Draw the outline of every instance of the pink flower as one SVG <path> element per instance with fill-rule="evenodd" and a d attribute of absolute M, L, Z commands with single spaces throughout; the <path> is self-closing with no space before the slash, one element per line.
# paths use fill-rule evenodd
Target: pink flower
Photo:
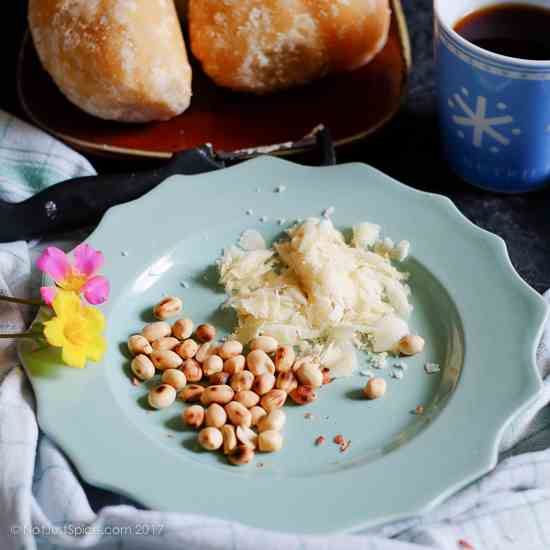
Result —
<path fill-rule="evenodd" d="M 37 267 L 42 271 L 52 277 L 59 288 L 83 294 L 86 300 L 93 305 L 101 304 L 108 299 L 110 288 L 109 282 L 105 277 L 97 275 L 97 271 L 101 268 L 104 262 L 103 254 L 84 242 L 74 250 L 74 264 L 71 264 L 69 257 L 61 250 L 55 247 L 48 247 L 42 254 L 37 262 Z M 45 303 L 51 304 L 56 294 L 56 287 L 41 287 L 40 292 Z"/>

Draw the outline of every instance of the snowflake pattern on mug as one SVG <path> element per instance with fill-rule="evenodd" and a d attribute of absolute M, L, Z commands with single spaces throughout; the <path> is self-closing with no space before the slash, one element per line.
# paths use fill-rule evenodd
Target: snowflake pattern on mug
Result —
<path fill-rule="evenodd" d="M 478 96 L 475 101 L 475 106 L 471 106 L 466 98 L 470 95 L 466 88 L 462 87 L 460 93 L 456 93 L 447 101 L 452 110 L 460 109 L 461 113 L 452 115 L 453 122 L 458 126 L 457 135 L 462 139 L 466 139 L 465 129 L 472 128 L 472 145 L 477 148 L 482 148 L 484 144 L 484 136 L 492 140 L 487 139 L 490 151 L 496 154 L 500 152 L 499 145 L 505 147 L 510 145 L 512 137 L 521 135 L 521 128 L 510 127 L 514 122 L 514 118 L 508 114 L 503 114 L 499 116 L 487 116 L 487 110 L 488 102 L 486 96 Z M 504 112 L 509 108 L 502 101 L 498 101 L 495 106 L 496 110 Z M 502 127 L 510 128 L 509 134 Z"/>

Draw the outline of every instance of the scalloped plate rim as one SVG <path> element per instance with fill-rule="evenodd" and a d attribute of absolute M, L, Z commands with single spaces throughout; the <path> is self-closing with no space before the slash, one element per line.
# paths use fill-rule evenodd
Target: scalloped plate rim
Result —
<path fill-rule="evenodd" d="M 529 370 L 525 371 L 526 385 L 522 395 L 513 406 L 509 405 L 502 418 L 496 418 L 493 423 L 493 433 L 488 435 L 485 447 L 479 457 L 477 467 L 457 476 L 455 481 L 438 490 L 436 494 L 419 497 L 415 503 L 402 505 L 401 509 L 392 514 L 367 519 L 363 522 L 356 522 L 353 526 L 336 529 L 313 531 L 317 533 L 330 533 L 353 532 L 374 526 L 384 522 L 400 519 L 428 511 L 450 495 L 493 468 L 497 461 L 499 443 L 507 426 L 536 398 L 542 387 L 542 381 L 536 365 L 535 354 L 548 312 L 548 306 L 541 296 L 537 293 L 522 279 L 514 268 L 507 253 L 505 242 L 499 237 L 478 227 L 464 216 L 448 198 L 410 188 L 369 166 L 359 163 L 353 163 L 324 168 L 305 167 L 286 161 L 269 157 L 260 157 L 245 163 L 223 170 L 224 172 L 250 169 L 252 164 L 269 163 L 289 165 L 298 170 L 344 170 L 349 167 L 380 175 L 390 184 L 404 192 L 427 199 L 452 214 L 453 220 L 467 232 L 490 244 L 505 269 L 507 285 L 515 286 L 530 303 L 530 307 L 537 317 L 534 322 L 538 327 L 532 340 Z M 77 453 L 66 452 L 86 481 L 103 488 L 113 490 L 142 502 L 148 499 L 125 488 L 110 479 L 108 473 L 93 472 L 93 464 L 88 464 L 84 455 L 78 456 Z M 38 418 L 42 429 L 63 448 L 64 437 L 56 429 L 57 425 L 47 412 L 47 397 L 36 391 L 34 381 L 31 376 L 31 382 L 36 393 L 38 408 Z M 108 211 L 96 229 L 87 239 L 92 240 L 96 235 L 101 233 L 120 209 L 125 209 L 130 204 L 146 203 L 168 186 L 166 183 L 180 176 L 174 176 L 147 195 L 130 203 L 115 207 Z M 457 396 L 453 395 L 445 408 L 449 408 Z M 19 345 L 20 359 L 24 365 L 24 355 Z M 208 174 L 193 177 L 208 178 Z M 425 437 L 426 430 L 417 437 Z M 194 183 L 190 177 L 188 184 Z"/>

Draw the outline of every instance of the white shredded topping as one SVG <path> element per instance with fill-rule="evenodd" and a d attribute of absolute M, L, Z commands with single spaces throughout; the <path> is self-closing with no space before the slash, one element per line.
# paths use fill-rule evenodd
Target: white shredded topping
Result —
<path fill-rule="evenodd" d="M 248 251 L 259 250 L 263 250 L 267 249 L 265 241 L 263 237 L 257 230 L 253 229 L 248 229 L 243 232 L 241 236 L 239 241 L 239 245 L 243 250 Z"/>
<path fill-rule="evenodd" d="M 218 262 L 221 282 L 229 296 L 226 305 L 237 312 L 238 326 L 233 336 L 245 344 L 260 334 L 271 335 L 282 344 L 298 346 L 300 354 L 315 354 L 335 377 L 349 375 L 357 369 L 356 348 L 373 351 L 370 358 L 373 368 L 385 368 L 387 352 L 393 351 L 401 337 L 410 333 L 406 320 L 413 309 L 408 300 L 410 290 L 406 283 L 408 275 L 397 270 L 387 255 L 383 256 L 353 241 L 349 244 L 328 219 L 311 218 L 287 230 L 288 238 L 275 243 L 271 249 L 266 249 L 265 244 L 257 232 L 245 232 L 239 246 L 226 248 Z"/>
<path fill-rule="evenodd" d="M 364 222 L 353 227 L 353 234 L 352 241 L 355 247 L 359 247 L 368 248 L 375 244 L 379 237 L 380 231 L 381 230 L 380 226 L 372 223 Z"/>
<path fill-rule="evenodd" d="M 334 212 L 335 211 L 335 207 L 334 206 L 330 206 L 322 212 L 323 217 L 326 219 L 330 218 Z"/>
<path fill-rule="evenodd" d="M 399 261 L 404 261 L 408 257 L 410 249 L 410 245 L 409 241 L 403 240 L 398 243 L 390 252 L 392 259 Z"/>

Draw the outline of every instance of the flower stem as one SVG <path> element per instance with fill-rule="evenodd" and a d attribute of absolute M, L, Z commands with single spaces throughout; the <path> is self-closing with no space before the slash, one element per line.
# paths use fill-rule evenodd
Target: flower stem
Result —
<path fill-rule="evenodd" d="M 11 297 L 0 295 L 0 301 L 2 301 L 19 304 L 35 306 L 40 306 L 45 305 L 42 301 L 38 300 L 31 300 Z"/>
<path fill-rule="evenodd" d="M 37 334 L 32 332 L 23 332 L 21 333 L 14 333 L 0 334 L 0 339 L 7 339 L 26 338 L 36 338 Z"/>

